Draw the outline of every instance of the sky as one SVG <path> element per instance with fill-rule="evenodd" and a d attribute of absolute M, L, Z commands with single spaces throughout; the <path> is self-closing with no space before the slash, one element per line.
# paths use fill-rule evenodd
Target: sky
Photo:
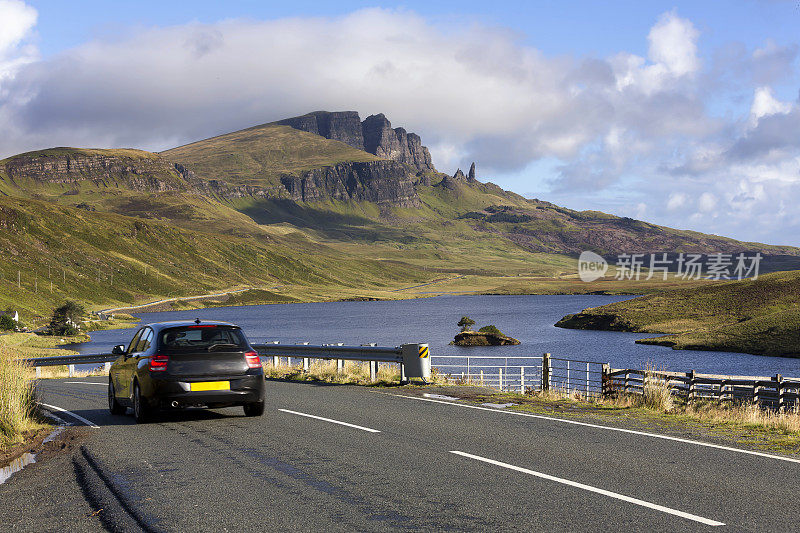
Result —
<path fill-rule="evenodd" d="M 479 178 L 532 198 L 548 200 L 574 209 L 593 209 L 664 225 L 768 243 L 800 245 L 800 5 L 799 1 L 683 2 L 487 2 L 483 1 L 378 3 L 373 2 L 149 1 L 69 1 L 0 0 L 0 157 L 51 146 L 124 147 L 161 150 L 214 135 L 316 110 L 356 110 L 364 117 L 381 111 L 396 125 L 421 135 L 438 169 L 449 174 L 476 161 Z"/>

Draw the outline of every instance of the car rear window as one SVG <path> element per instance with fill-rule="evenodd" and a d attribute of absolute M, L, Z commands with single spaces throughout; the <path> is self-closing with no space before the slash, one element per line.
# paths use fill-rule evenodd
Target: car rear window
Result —
<path fill-rule="evenodd" d="M 239 328 L 228 326 L 183 326 L 161 330 L 159 337 L 161 351 L 218 351 L 243 349 L 248 346 L 245 337 Z"/>

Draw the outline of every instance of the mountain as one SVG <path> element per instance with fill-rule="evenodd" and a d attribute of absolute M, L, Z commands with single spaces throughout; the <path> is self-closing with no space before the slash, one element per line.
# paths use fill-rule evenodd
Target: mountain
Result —
<path fill-rule="evenodd" d="M 192 279 L 208 290 L 240 285 L 281 286 L 282 295 L 311 300 L 365 294 L 396 298 L 404 285 L 438 280 L 444 275 L 458 275 L 459 283 L 438 285 L 444 290 L 513 293 L 631 291 L 627 284 L 608 280 L 584 285 L 575 274 L 575 256 L 587 249 L 610 258 L 619 253 L 682 252 L 761 252 L 772 269 L 799 267 L 800 249 L 743 242 L 723 237 L 673 229 L 594 211 L 574 211 L 539 199 L 528 199 L 479 179 L 477 166 L 449 175 L 437 171 L 419 137 L 393 125 L 381 113 L 362 120 L 356 112 L 316 112 L 241 130 L 157 153 L 128 149 L 56 148 L 21 154 L 0 161 L 0 207 L 10 213 L 0 221 L 0 253 L 13 259 L 0 267 L 0 305 L 25 299 L 31 309 L 43 309 L 67 294 L 76 294 L 93 304 L 138 302 L 153 296 L 194 293 Z M 73 258 L 75 273 L 85 284 L 50 294 L 36 289 L 48 266 L 48 281 L 71 239 L 85 261 Z M 118 248 L 114 235 L 123 241 L 141 233 L 136 224 L 154 228 L 186 245 L 179 262 L 171 261 L 169 238 L 134 252 Z M 149 271 L 172 269 L 157 285 L 138 285 L 118 272 L 113 291 L 103 286 L 105 276 L 92 272 L 92 265 L 113 264 L 121 272 L 140 267 Z M 260 258 L 237 274 L 201 274 L 191 257 L 222 257 L 235 247 L 237 260 L 247 257 Z M 271 254 L 292 259 L 293 271 L 269 268 Z M 663 285 L 638 284 L 637 292 Z"/>

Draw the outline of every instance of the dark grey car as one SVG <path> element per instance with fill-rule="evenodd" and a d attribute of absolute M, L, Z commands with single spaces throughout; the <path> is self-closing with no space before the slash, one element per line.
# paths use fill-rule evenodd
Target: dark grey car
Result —
<path fill-rule="evenodd" d="M 128 406 L 132 408 L 137 422 L 145 422 L 159 408 L 207 407 L 212 408 L 240 405 L 247 416 L 263 415 L 265 379 L 259 356 L 252 348 L 242 330 L 237 325 L 221 322 L 191 321 L 154 323 L 143 326 L 136 333 L 128 346 L 120 345 L 114 348 L 114 353 L 120 356 L 112 363 L 109 375 L 108 394 L 109 408 L 112 414 L 124 414 Z"/>

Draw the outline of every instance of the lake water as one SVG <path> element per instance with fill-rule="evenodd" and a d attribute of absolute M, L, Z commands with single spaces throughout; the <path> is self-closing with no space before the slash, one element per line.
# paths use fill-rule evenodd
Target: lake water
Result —
<path fill-rule="evenodd" d="M 367 302 L 337 302 L 228 307 L 174 312 L 138 313 L 143 322 L 153 322 L 195 318 L 233 322 L 242 326 L 252 342 L 279 341 L 283 344 L 306 342 L 317 344 L 342 342 L 350 346 L 373 342 L 381 346 L 397 346 L 404 343 L 429 342 L 434 365 L 437 355 L 539 356 L 546 351 L 556 357 L 610 363 L 613 368 L 644 368 L 648 363 L 667 370 L 740 375 L 771 375 L 800 376 L 800 359 L 759 356 L 733 353 L 682 350 L 635 344 L 634 340 L 654 335 L 616 332 L 572 330 L 553 327 L 562 316 L 589 308 L 623 300 L 631 297 L 598 295 L 548 295 L 544 296 L 448 296 L 411 300 Z M 447 345 L 458 330 L 456 324 L 463 315 L 470 316 L 479 326 L 494 324 L 503 332 L 520 340 L 522 345 L 495 347 L 460 347 Z M 135 329 L 92 332 L 92 342 L 72 347 L 83 353 L 109 352 L 115 344 L 127 344 Z"/>

